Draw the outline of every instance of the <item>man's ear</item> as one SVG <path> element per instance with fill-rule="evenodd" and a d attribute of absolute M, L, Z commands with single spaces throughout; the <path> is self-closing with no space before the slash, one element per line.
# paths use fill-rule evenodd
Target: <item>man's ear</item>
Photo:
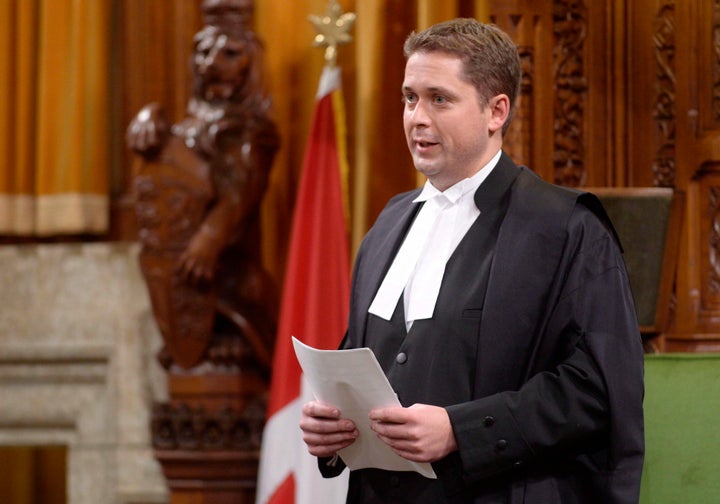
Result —
<path fill-rule="evenodd" d="M 488 125 L 489 130 L 493 132 L 501 130 L 509 115 L 510 111 L 510 102 L 508 96 L 504 94 L 500 94 L 491 98 L 488 103 L 488 106 L 490 110 L 490 117 Z"/>

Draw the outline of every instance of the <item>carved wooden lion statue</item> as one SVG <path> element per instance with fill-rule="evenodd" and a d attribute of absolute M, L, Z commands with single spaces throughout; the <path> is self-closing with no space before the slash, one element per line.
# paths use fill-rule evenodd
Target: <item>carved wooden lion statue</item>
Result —
<path fill-rule="evenodd" d="M 248 25 L 252 4 L 247 0 L 207 0 L 203 3 L 205 26 L 195 35 L 191 61 L 194 83 L 185 118 L 171 126 L 161 105 L 154 103 L 145 106 L 130 123 L 126 136 L 128 146 L 139 155 L 135 176 L 136 206 L 142 248 L 140 261 L 149 289 L 155 317 L 164 338 L 165 346 L 160 359 L 164 365 L 188 368 L 204 363 L 214 366 L 235 366 L 251 360 L 269 369 L 277 306 L 275 288 L 261 263 L 259 211 L 279 139 L 270 111 L 270 101 L 264 88 L 262 68 L 262 45 Z"/>

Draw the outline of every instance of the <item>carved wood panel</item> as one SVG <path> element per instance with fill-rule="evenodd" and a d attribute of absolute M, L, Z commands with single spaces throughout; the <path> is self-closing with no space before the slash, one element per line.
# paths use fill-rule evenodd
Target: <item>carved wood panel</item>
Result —
<path fill-rule="evenodd" d="M 555 0 L 553 12 L 553 32 L 554 36 L 553 57 L 555 82 L 554 131 L 553 181 L 561 185 L 574 186 L 584 185 L 587 178 L 587 171 L 584 115 L 587 107 L 587 97 L 589 90 L 584 52 L 589 27 L 588 10 L 583 1 Z"/>
<path fill-rule="evenodd" d="M 712 80 L 710 84 L 712 101 L 711 128 L 716 128 L 720 127 L 720 0 L 712 0 L 711 9 L 711 17 L 712 21 L 711 34 L 711 39 L 709 59 L 711 63 L 712 71 L 709 75 Z"/>
<path fill-rule="evenodd" d="M 615 62 L 609 41 L 615 36 L 612 17 L 616 7 L 602 2 L 567 0 L 545 0 L 517 2 L 490 1 L 490 20 L 509 32 L 518 45 L 523 69 L 522 91 L 516 115 L 505 139 L 504 147 L 518 162 L 527 164 L 545 179 L 563 185 L 611 185 L 618 180 L 618 168 L 613 157 L 614 130 L 612 100 L 616 92 L 611 71 Z"/>
<path fill-rule="evenodd" d="M 677 320 L 676 325 L 665 338 L 664 351 L 720 351 L 720 162 L 705 164 L 696 174 L 696 179 L 690 182 L 688 205 L 689 214 L 685 221 L 685 251 L 678 266 L 676 316 Z"/>
<path fill-rule="evenodd" d="M 528 163 L 541 177 L 563 185 L 678 187 L 687 193 L 682 248 L 672 305 L 674 325 L 661 347 L 670 350 L 720 349 L 720 0 L 646 0 L 611 2 L 548 0 L 536 2 L 489 2 L 490 19 L 512 34 L 518 44 L 525 72 L 520 104 L 515 121 L 506 138 L 506 149 L 519 161 Z"/>
<path fill-rule="evenodd" d="M 653 177 L 653 185 L 663 187 L 673 187 L 675 183 L 675 139 L 676 97 L 675 40 L 675 4 L 674 0 L 668 0 L 660 4 L 656 15 L 653 39 L 656 65 L 655 72 L 654 107 L 653 115 L 655 135 L 654 156 L 652 167 Z"/>
<path fill-rule="evenodd" d="M 653 166 L 654 181 L 659 185 L 672 184 L 687 191 L 688 195 L 682 250 L 677 277 L 676 325 L 666 337 L 666 351 L 720 351 L 720 151 L 716 146 L 720 137 L 720 123 L 717 119 L 716 108 L 718 101 L 718 24 L 720 17 L 720 2 L 713 0 L 686 2 L 666 0 L 658 3 L 655 13 L 654 49 L 656 54 L 655 112 L 653 116 L 655 136 Z"/>

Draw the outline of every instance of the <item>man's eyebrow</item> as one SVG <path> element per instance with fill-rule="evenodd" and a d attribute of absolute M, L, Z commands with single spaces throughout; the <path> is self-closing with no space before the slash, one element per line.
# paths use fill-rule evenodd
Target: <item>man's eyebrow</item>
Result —
<path fill-rule="evenodd" d="M 428 91 L 434 94 L 439 94 L 448 95 L 453 94 L 450 90 L 444 87 L 438 86 L 435 86 L 427 88 L 427 92 Z"/>
<path fill-rule="evenodd" d="M 433 94 L 451 95 L 455 94 L 448 89 L 444 87 L 440 86 L 430 86 L 432 87 L 423 88 L 422 91 L 427 92 Z M 407 85 L 402 85 L 402 91 L 410 91 L 417 92 L 414 87 Z"/>

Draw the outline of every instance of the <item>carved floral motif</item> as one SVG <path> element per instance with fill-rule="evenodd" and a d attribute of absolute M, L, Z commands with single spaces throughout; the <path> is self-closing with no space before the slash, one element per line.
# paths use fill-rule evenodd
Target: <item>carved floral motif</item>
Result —
<path fill-rule="evenodd" d="M 712 65 L 713 69 L 712 76 L 713 76 L 712 93 L 712 107 L 713 121 L 720 122 L 720 0 L 713 0 L 712 9 L 712 39 L 713 61 Z"/>
<path fill-rule="evenodd" d="M 186 405 L 156 404 L 153 413 L 151 429 L 154 448 L 160 450 L 255 450 L 260 448 L 265 412 L 264 401 L 258 400 L 245 408 L 241 413 L 231 408 L 226 408 L 214 414 L 209 413 L 203 408 L 192 408 Z"/>
<path fill-rule="evenodd" d="M 519 163 L 532 166 L 532 149 L 533 111 L 534 107 L 533 102 L 534 61 L 534 48 L 531 46 L 519 46 L 518 49 L 520 59 L 522 74 L 520 93 L 514 120 L 515 128 L 510 128 L 508 138 L 514 157 Z"/>
<path fill-rule="evenodd" d="M 674 61 L 675 51 L 675 4 L 674 0 L 664 1 L 660 7 L 656 21 L 657 25 L 653 39 L 656 59 L 656 90 L 655 109 L 653 115 L 656 131 L 656 153 L 652 167 L 654 178 L 654 185 L 661 187 L 673 187 L 675 183 L 676 170 L 675 165 L 675 144 L 676 110 L 675 102 L 676 86 L 676 81 Z"/>
<path fill-rule="evenodd" d="M 584 72 L 583 51 L 587 33 L 587 10 L 583 1 L 573 0 L 554 0 L 553 5 L 553 27 L 555 40 L 553 51 L 555 90 L 554 130 L 555 134 L 554 157 L 554 181 L 559 184 L 569 186 L 578 186 L 583 184 L 586 178 L 586 172 L 584 163 L 585 151 L 583 136 L 583 115 L 588 88 L 587 80 Z"/>
<path fill-rule="evenodd" d="M 710 186 L 708 192 L 708 209 L 711 223 L 709 231 L 709 257 L 708 288 L 711 294 L 715 296 L 720 294 L 720 187 L 716 186 Z"/>

